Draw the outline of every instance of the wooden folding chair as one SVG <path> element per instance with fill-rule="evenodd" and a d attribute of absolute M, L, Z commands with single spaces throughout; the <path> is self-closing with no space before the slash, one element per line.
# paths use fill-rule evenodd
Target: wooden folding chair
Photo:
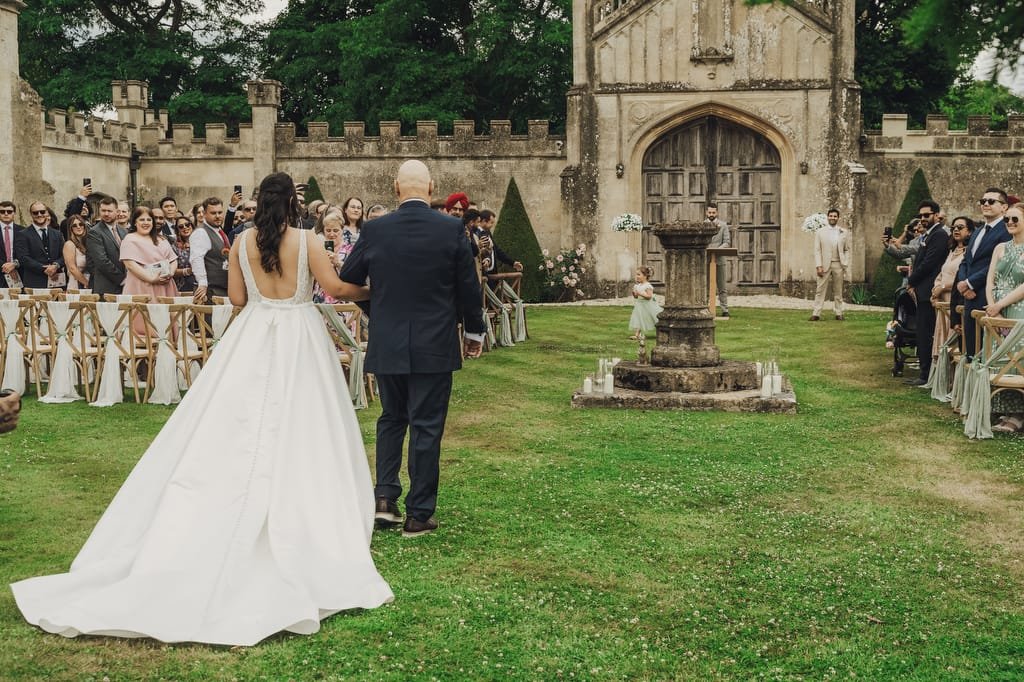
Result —
<path fill-rule="evenodd" d="M 190 387 L 198 373 L 193 371 L 194 366 L 201 370 L 209 358 L 209 341 L 213 337 L 211 325 L 213 306 L 185 303 L 171 304 L 169 311 L 172 319 L 172 325 L 176 330 L 174 353 L 186 387 Z"/>
<path fill-rule="evenodd" d="M 38 397 L 43 395 L 41 388 L 43 381 L 43 371 L 49 372 L 56 350 L 56 339 L 60 333 L 54 324 L 52 318 L 46 313 L 46 303 L 53 299 L 49 293 L 43 294 L 30 294 L 29 299 L 33 304 L 30 309 L 26 330 L 28 338 L 28 352 L 30 360 L 30 369 Z"/>
<path fill-rule="evenodd" d="M 31 358 L 29 340 L 27 332 L 35 302 L 28 299 L 20 300 L 15 293 L 14 298 L 0 302 L 0 348 L 1 352 L 0 371 L 3 375 L 2 388 L 9 388 L 21 393 L 25 393 L 27 380 L 31 366 Z M 12 365 L 8 373 L 9 359 Z M 21 359 L 15 362 L 14 355 Z M 19 377 L 14 375 L 20 373 Z"/>
<path fill-rule="evenodd" d="M 102 305 L 116 305 L 116 316 L 111 324 L 102 326 L 99 311 L 99 304 L 95 304 L 97 316 L 97 325 L 100 330 L 98 340 L 103 350 L 100 356 L 95 392 L 97 399 L 110 390 L 122 396 L 115 401 L 120 402 L 123 397 L 125 373 L 129 377 L 130 385 L 136 402 L 140 402 L 140 384 L 139 373 L 141 361 L 149 356 L 136 354 L 136 343 L 133 337 L 138 335 L 131 329 L 132 321 L 139 303 L 107 301 Z M 101 385 L 100 379 L 104 374 L 104 370 L 111 361 L 118 363 L 117 371 L 110 373 L 110 381 L 116 381 L 116 389 L 108 389 Z M 111 358 L 107 354 L 108 345 L 112 349 Z M 143 346 L 149 346 L 147 342 L 139 342 Z"/>
<path fill-rule="evenodd" d="M 88 300 L 68 303 L 72 313 L 70 332 L 68 338 L 72 348 L 74 362 L 79 373 L 80 381 L 87 402 L 92 402 L 96 396 L 102 364 L 103 341 L 102 328 L 97 315 L 96 306 L 97 300 Z"/>

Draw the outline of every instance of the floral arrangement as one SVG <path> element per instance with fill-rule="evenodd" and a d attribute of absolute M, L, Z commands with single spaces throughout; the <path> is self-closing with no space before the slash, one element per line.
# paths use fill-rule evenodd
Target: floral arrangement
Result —
<path fill-rule="evenodd" d="M 643 228 L 643 223 L 641 217 L 636 214 L 627 213 L 616 217 L 612 222 L 612 226 L 613 230 L 621 232 L 641 231 Z"/>
<path fill-rule="evenodd" d="M 828 226 L 828 223 L 826 215 L 822 213 L 816 213 L 808 216 L 803 222 L 802 229 L 807 232 L 815 232 L 820 229 Z"/>
<path fill-rule="evenodd" d="M 567 297 L 571 299 L 585 296 L 585 292 L 580 287 L 581 276 L 587 272 L 585 265 L 586 245 L 581 243 L 574 249 L 562 250 L 553 255 L 547 248 L 541 251 L 543 261 L 539 267 L 545 278 L 545 287 L 560 294 L 559 298 Z M 556 288 L 562 288 L 559 293 Z"/>

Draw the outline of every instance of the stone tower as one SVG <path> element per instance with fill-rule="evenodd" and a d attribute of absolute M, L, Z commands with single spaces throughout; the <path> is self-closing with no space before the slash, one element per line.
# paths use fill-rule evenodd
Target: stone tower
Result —
<path fill-rule="evenodd" d="M 854 80 L 854 0 L 795 0 L 790 4 L 748 6 L 741 0 L 575 0 L 573 10 L 574 82 L 568 97 L 567 151 L 569 165 L 561 179 L 568 231 L 563 241 L 592 243 L 597 257 L 597 278 L 606 280 L 631 278 L 631 267 L 641 263 L 653 267 L 655 281 L 661 277 L 661 248 L 649 233 L 624 235 L 611 231 L 611 220 L 620 213 L 639 213 L 647 223 L 703 219 L 706 201 L 717 201 L 740 253 L 729 265 L 730 289 L 752 292 L 784 292 L 796 282 L 813 280 L 812 239 L 800 227 L 805 216 L 836 206 L 856 236 L 852 276 L 855 281 L 864 277 L 863 234 L 851 213 L 862 167 L 857 162 L 860 130 L 859 87 Z"/>

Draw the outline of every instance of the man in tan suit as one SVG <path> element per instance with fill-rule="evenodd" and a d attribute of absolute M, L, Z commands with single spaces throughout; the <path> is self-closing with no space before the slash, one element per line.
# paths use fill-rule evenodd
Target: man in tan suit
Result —
<path fill-rule="evenodd" d="M 706 207 L 706 221 L 713 223 L 719 228 L 717 233 L 713 237 L 707 248 L 728 248 L 732 246 L 730 230 L 726 222 L 718 217 L 718 207 L 716 203 L 710 201 Z M 722 317 L 730 318 L 726 288 L 726 258 L 722 256 L 716 256 L 716 290 L 719 303 L 722 309 Z"/>
<path fill-rule="evenodd" d="M 819 321 L 827 290 L 831 287 L 836 320 L 843 321 L 843 285 L 849 267 L 850 257 L 849 230 L 838 225 L 840 211 L 831 207 L 826 214 L 829 226 L 818 230 L 815 235 L 815 263 L 818 280 L 814 306 L 810 321 Z"/>

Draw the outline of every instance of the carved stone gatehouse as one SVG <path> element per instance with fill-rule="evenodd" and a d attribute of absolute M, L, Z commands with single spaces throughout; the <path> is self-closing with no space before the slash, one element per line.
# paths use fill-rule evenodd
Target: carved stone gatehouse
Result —
<path fill-rule="evenodd" d="M 477 135 L 472 121 L 456 121 L 452 135 L 439 135 L 437 122 L 419 121 L 415 135 L 403 136 L 398 123 L 381 122 L 379 135 L 368 136 L 362 122 L 346 122 L 342 130 L 329 131 L 327 123 L 311 123 L 301 138 L 291 123 L 279 123 L 280 83 L 254 80 L 247 85 L 253 120 L 230 138 L 223 124 L 206 124 L 204 137 L 196 137 L 191 125 L 170 125 L 166 111 L 150 111 L 147 83 L 115 80 L 111 89 L 119 120 L 101 121 L 57 108 L 47 109 L 18 73 L 17 13 L 25 6 L 20 0 L 0 0 L 0 168 L 0 198 L 13 198 L 24 214 L 30 200 L 41 199 L 60 209 L 89 175 L 97 188 L 123 197 L 129 193 L 133 148 L 142 154 L 136 172 L 139 197 L 152 202 L 169 193 L 184 207 L 212 195 L 226 196 L 235 183 L 251 188 L 268 172 L 284 170 L 300 181 L 315 175 L 325 195 L 338 200 L 355 194 L 369 203 L 393 204 L 392 178 L 401 161 L 420 157 L 431 166 L 439 195 L 463 189 L 482 206 L 500 209 L 509 180 L 516 179 L 543 248 L 588 244 L 598 281 L 627 281 L 638 262 L 651 265 L 660 277 L 661 253 L 647 235 L 614 233 L 611 219 L 625 212 L 640 213 L 647 222 L 702 217 L 706 201 L 715 200 L 731 226 L 740 255 L 727 268 L 732 291 L 790 293 L 813 281 L 812 239 L 800 229 L 804 217 L 835 205 L 854 234 L 852 279 L 860 282 L 871 276 L 879 257 L 881 226 L 891 224 L 915 169 L 923 168 L 936 198 L 950 215 L 977 215 L 978 192 L 993 185 L 1024 194 L 1024 117 L 1011 117 L 1007 131 L 990 131 L 987 117 L 971 117 L 965 131 L 950 131 L 944 117 L 930 117 L 925 130 L 907 130 L 906 116 L 886 115 L 881 131 L 861 131 L 858 88 L 854 75 L 854 0 L 803 0 L 750 7 L 741 0 L 574 0 L 573 84 L 568 94 L 568 122 L 566 136 L 550 135 L 547 121 L 530 121 L 527 134 L 513 135 L 509 121 L 491 121 L 489 135 Z"/>

